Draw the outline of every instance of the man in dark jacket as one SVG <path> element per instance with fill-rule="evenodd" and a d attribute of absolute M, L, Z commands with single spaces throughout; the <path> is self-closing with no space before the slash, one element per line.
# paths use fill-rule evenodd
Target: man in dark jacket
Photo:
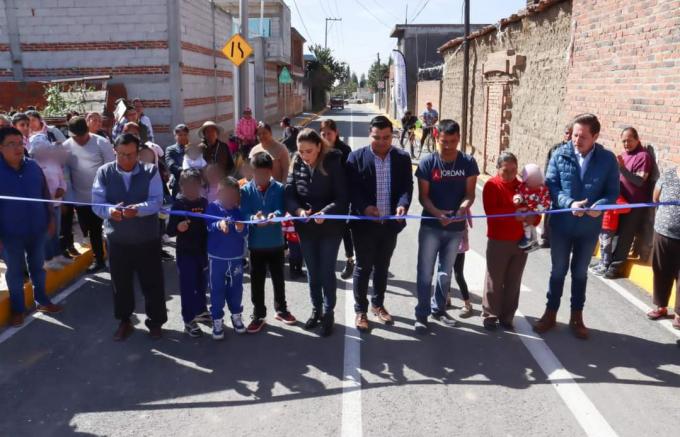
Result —
<path fill-rule="evenodd" d="M 179 124 L 175 127 L 174 132 L 176 143 L 166 148 L 166 162 L 170 175 L 170 179 L 169 184 L 172 198 L 176 199 L 180 189 L 179 184 L 186 147 L 189 143 L 189 128 L 184 124 Z"/>
<path fill-rule="evenodd" d="M 413 182 L 411 159 L 407 153 L 391 146 L 393 127 L 389 119 L 383 116 L 377 116 L 371 120 L 370 127 L 371 144 L 355 151 L 350 154 L 347 163 L 347 170 L 352 214 L 375 217 L 392 215 L 405 216 L 412 200 Z M 393 323 L 393 319 L 384 306 L 384 300 L 391 257 L 396 246 L 397 234 L 406 226 L 403 220 L 365 220 L 352 222 L 352 229 L 357 255 L 357 264 L 353 277 L 353 288 L 355 301 L 356 327 L 362 331 L 368 330 L 367 312 L 368 308 L 368 283 L 372 272 L 374 292 L 371 299 L 373 314 L 381 321 L 388 324 Z"/>
<path fill-rule="evenodd" d="M 534 326 L 534 330 L 539 333 L 546 332 L 556 326 L 556 316 L 560 303 L 566 276 L 571 267 L 571 310 L 570 327 L 576 338 L 587 339 L 588 331 L 583 322 L 582 313 L 585 301 L 588 268 L 602 225 L 602 211 L 590 210 L 583 210 L 597 205 L 614 204 L 619 194 L 619 173 L 617 160 L 613 153 L 596 143 L 600 130 L 600 123 L 594 114 L 582 114 L 574 119 L 572 140 L 555 151 L 550 161 L 545 183 L 550 191 L 553 209 L 573 208 L 572 213 L 555 214 L 551 219 L 553 230 L 551 237 L 551 257 L 552 265 L 545 313 Z"/>
<path fill-rule="evenodd" d="M 295 127 L 291 125 L 291 120 L 287 117 L 283 117 L 280 122 L 280 126 L 283 130 L 283 140 L 282 142 L 286 147 L 291 155 L 295 154 L 297 151 L 297 135 L 299 134 L 299 130 Z"/>
<path fill-rule="evenodd" d="M 134 275 L 137 274 L 145 298 L 146 324 L 153 339 L 161 338 L 162 334 L 161 326 L 168 320 L 165 302 L 163 270 L 161 260 L 161 241 L 158 214 L 163 201 L 162 183 L 157 166 L 139 162 L 140 139 L 132 134 L 122 134 L 115 140 L 116 161 L 103 165 L 97 172 L 92 189 L 93 210 L 103 221 L 109 256 L 110 271 L 114 294 L 114 313 L 120 323 L 113 340 L 124 341 L 133 331 L 131 319 L 134 308 Z"/>
<path fill-rule="evenodd" d="M 55 220 L 52 206 L 44 203 L 22 201 L 0 200 L 0 253 L 4 253 L 4 260 L 7 266 L 6 277 L 10 297 L 11 319 L 11 326 L 23 325 L 25 308 L 23 271 L 28 260 L 28 268 L 34 291 L 34 300 L 38 302 L 37 310 L 46 313 L 57 313 L 61 311 L 61 306 L 52 303 L 46 293 L 45 287 L 46 273 L 43 267 L 45 255 L 45 243 L 48 236 L 52 237 L 55 232 Z M 13 127 L 2 127 L 0 131 L 0 195 L 16 197 L 40 199 L 51 199 L 46 180 L 40 167 L 34 160 L 25 157 L 22 132 Z"/>

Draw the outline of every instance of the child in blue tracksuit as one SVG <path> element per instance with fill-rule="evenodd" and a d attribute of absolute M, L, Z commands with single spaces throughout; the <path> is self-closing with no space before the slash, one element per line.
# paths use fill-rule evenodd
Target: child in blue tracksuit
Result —
<path fill-rule="evenodd" d="M 176 263 L 178 272 L 181 302 L 181 310 L 186 332 L 190 337 L 198 337 L 202 335 L 202 331 L 198 323 L 210 323 L 212 319 L 206 305 L 207 279 L 206 271 L 208 266 L 207 249 L 207 233 L 206 224 L 204 218 L 176 215 L 171 215 L 167 228 L 168 236 L 177 236 L 176 245 Z M 201 195 L 203 179 L 200 170 L 193 168 L 182 170 L 179 180 L 180 192 L 173 204 L 171 210 L 202 214 L 206 212 L 209 202 Z"/>
<path fill-rule="evenodd" d="M 218 182 L 217 193 L 217 199 L 208 206 L 206 214 L 211 216 L 222 217 L 223 219 L 206 219 L 208 235 L 209 280 L 211 292 L 211 313 L 213 321 L 213 339 L 220 340 L 224 337 L 223 321 L 225 300 L 231 314 L 232 325 L 235 331 L 240 334 L 245 333 L 246 329 L 242 321 L 243 263 L 247 233 L 247 228 L 243 223 L 233 223 L 244 219 L 239 207 L 240 199 L 240 188 L 237 180 L 232 177 L 228 177 Z"/>

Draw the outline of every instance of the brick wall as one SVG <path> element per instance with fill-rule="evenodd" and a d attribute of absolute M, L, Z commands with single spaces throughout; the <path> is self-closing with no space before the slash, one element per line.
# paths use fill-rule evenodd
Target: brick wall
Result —
<path fill-rule="evenodd" d="M 220 9 L 216 7 L 213 27 L 213 12 L 208 2 L 194 0 L 181 2 L 180 16 L 182 49 L 182 69 L 183 111 L 185 123 L 191 128 L 191 137 L 193 141 L 198 140 L 197 129 L 207 120 L 215 121 L 227 132 L 234 130 L 233 79 L 233 70 L 231 62 L 227 60 L 221 50 L 232 35 L 232 17 Z"/>
<path fill-rule="evenodd" d="M 416 104 L 412 110 L 417 114 L 421 113 L 425 110 L 427 102 L 432 102 L 434 108 L 439 111 L 441 107 L 440 97 L 441 95 L 441 80 L 430 80 L 428 81 L 420 81 L 417 83 Z"/>
<path fill-rule="evenodd" d="M 604 126 L 599 141 L 616 151 L 620 151 L 618 141 L 621 128 L 630 124 L 637 128 L 644 143 L 654 145 L 661 167 L 680 163 L 680 137 L 677 132 L 680 125 L 680 0 L 646 0 L 633 3 L 619 0 L 601 0 L 596 2 L 584 0 L 574 0 L 573 17 L 576 23 L 573 58 L 567 81 L 566 109 L 569 116 L 588 111 L 597 114 Z"/>
<path fill-rule="evenodd" d="M 470 42 L 470 66 L 468 132 L 468 153 L 472 153 L 478 161 L 481 170 L 493 174 L 495 158 L 501 150 L 508 148 L 517 154 L 521 165 L 531 162 L 543 163 L 548 149 L 559 140 L 566 117 L 563 105 L 568 67 L 566 56 L 571 34 L 571 1 L 563 1 L 542 12 L 504 25 L 500 37 L 495 28 L 483 33 Z M 461 102 L 463 63 L 463 54 L 458 45 L 444 50 L 445 61 L 442 85 L 441 117 L 461 121 Z M 485 63 L 488 71 L 492 55 L 509 51 L 509 58 L 518 55 L 525 58 L 524 64 L 511 69 L 509 74 L 499 78 L 492 73 L 484 74 Z"/>

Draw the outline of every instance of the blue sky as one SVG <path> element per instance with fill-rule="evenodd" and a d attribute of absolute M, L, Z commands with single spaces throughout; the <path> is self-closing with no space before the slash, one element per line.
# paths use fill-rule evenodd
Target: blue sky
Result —
<path fill-rule="evenodd" d="M 462 0 L 284 0 L 291 10 L 292 25 L 308 40 L 307 44 L 316 43 L 324 45 L 324 17 L 342 18 L 343 22 L 329 22 L 328 39 L 328 46 L 332 48 L 337 58 L 348 63 L 357 74 L 367 71 L 379 51 L 382 61 L 386 60 L 396 43 L 396 39 L 390 38 L 391 29 L 396 23 L 403 24 L 407 5 L 408 5 L 408 23 L 462 23 Z M 471 23 L 494 23 L 526 6 L 526 0 L 471 0 Z M 299 9 L 300 16 L 295 6 L 296 2 Z M 420 10 L 419 15 L 412 21 L 414 17 Z"/>

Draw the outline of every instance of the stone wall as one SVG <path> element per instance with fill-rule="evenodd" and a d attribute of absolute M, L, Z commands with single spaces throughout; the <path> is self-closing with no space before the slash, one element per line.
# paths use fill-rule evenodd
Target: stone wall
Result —
<path fill-rule="evenodd" d="M 473 154 L 478 161 L 481 171 L 491 174 L 495 171 L 495 161 L 500 151 L 508 149 L 517 154 L 521 165 L 534 162 L 542 165 L 549 148 L 560 139 L 562 130 L 567 117 L 564 110 L 565 88 L 568 71 L 567 54 L 571 38 L 571 1 L 561 1 L 543 11 L 506 24 L 500 33 L 495 29 L 482 33 L 470 42 L 470 66 L 468 132 L 467 152 Z M 441 117 L 461 121 L 461 103 L 463 64 L 462 46 L 455 45 L 443 50 L 445 62 L 442 85 Z"/>

